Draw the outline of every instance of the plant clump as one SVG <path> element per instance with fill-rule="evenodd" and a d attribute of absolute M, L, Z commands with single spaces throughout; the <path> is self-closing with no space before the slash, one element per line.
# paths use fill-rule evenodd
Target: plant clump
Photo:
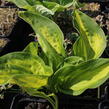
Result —
<path fill-rule="evenodd" d="M 28 93 L 29 95 L 36 96 L 44 98 L 49 101 L 53 108 L 54 109 L 58 109 L 58 103 L 57 98 L 55 94 L 60 93 L 76 96 L 81 94 L 88 89 L 93 89 L 98 87 L 106 81 L 109 77 L 109 58 L 101 58 L 101 54 L 102 55 L 107 45 L 107 38 L 103 31 L 97 23 L 90 17 L 84 13 L 79 9 L 80 3 L 76 0 L 70 1 L 66 1 L 62 0 L 61 2 L 57 1 L 56 2 L 52 1 L 53 2 L 45 1 L 21 0 L 21 2 L 14 0 L 7 0 L 15 3 L 19 8 L 27 9 L 24 11 L 19 11 L 18 13 L 19 17 L 28 23 L 34 31 L 35 35 L 34 37 L 38 40 L 30 43 L 27 46 L 23 51 L 9 53 L 0 57 L 0 85 L 15 84 L 21 87 L 22 91 Z M 77 32 L 72 35 L 76 42 L 72 43 L 72 47 L 70 55 L 65 46 L 64 34 L 63 33 L 57 24 L 53 21 L 52 16 L 57 12 L 63 11 L 73 5 L 74 7 L 71 13 L 72 23 Z M 73 35 L 76 34 L 76 39 Z M 39 6 L 41 8 L 35 8 Z M 40 47 L 40 52 L 39 50 Z"/>

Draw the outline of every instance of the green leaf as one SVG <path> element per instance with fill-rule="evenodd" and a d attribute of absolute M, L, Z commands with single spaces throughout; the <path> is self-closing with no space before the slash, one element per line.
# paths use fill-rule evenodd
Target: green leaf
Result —
<path fill-rule="evenodd" d="M 65 56 L 65 51 L 63 45 L 64 41 L 64 37 L 62 32 L 56 23 L 49 19 L 45 17 L 38 14 L 35 14 L 31 12 L 21 12 L 20 11 L 19 16 L 31 25 L 34 30 L 37 36 L 38 33 L 40 35 L 41 33 L 44 37 L 57 52 L 62 55 Z M 39 35 L 38 39 L 40 37 Z"/>
<path fill-rule="evenodd" d="M 38 42 L 31 42 L 31 44 L 30 42 L 28 46 L 27 44 L 27 47 L 22 51 L 30 53 L 31 55 L 35 55 L 35 57 L 38 53 Z"/>
<path fill-rule="evenodd" d="M 87 89 L 97 88 L 99 86 L 105 82 L 109 77 L 109 59 L 95 59 L 93 60 L 89 60 L 91 61 L 84 62 L 76 66 L 71 66 L 73 65 L 67 66 L 66 66 L 57 71 L 51 78 L 50 80 L 49 78 L 49 83 L 51 87 L 50 89 L 52 89 L 56 91 L 57 93 L 59 89 L 60 92 L 66 93 L 64 94 L 78 95 L 85 91 Z"/>
<path fill-rule="evenodd" d="M 3 85 L 1 84 L 13 83 L 18 85 L 22 87 L 41 88 L 39 87 L 41 87 L 46 85 L 48 80 L 48 77 L 52 75 L 52 71 L 50 67 L 46 66 L 42 59 L 40 57 L 29 54 L 31 53 L 23 52 L 12 52 L 14 53 L 10 53 L 1 57 L 0 58 L 0 84 Z"/>
<path fill-rule="evenodd" d="M 86 60 L 90 59 L 94 59 L 99 58 L 102 54 L 106 46 L 106 37 L 102 29 L 98 25 L 95 21 L 85 14 L 79 11 L 80 10 L 75 10 L 73 13 L 74 24 L 76 28 L 80 34 L 80 38 L 75 42 L 73 49 L 74 55 L 83 57 Z"/>
<path fill-rule="evenodd" d="M 37 74 L 37 73 L 42 75 L 42 74 L 46 75 L 50 75 L 51 73 L 51 68 L 50 68 L 47 66 L 45 64 L 42 59 L 38 56 L 34 56 L 29 53 L 23 52 L 12 52 L 14 53 L 10 53 L 1 57 L 0 58 L 0 68 L 3 68 L 0 70 L 4 70 L 0 72 L 4 72 L 6 70 L 8 71 L 9 68 L 9 72 L 10 74 L 11 66 L 16 66 L 15 68 L 16 70 L 16 67 L 22 68 L 23 70 L 23 68 L 29 72 L 31 73 L 29 74 Z M 48 69 L 48 73 L 44 73 L 47 72 Z"/>

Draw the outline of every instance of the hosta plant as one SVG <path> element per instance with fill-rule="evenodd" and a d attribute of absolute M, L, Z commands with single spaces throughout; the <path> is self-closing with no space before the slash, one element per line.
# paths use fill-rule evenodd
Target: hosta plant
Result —
<path fill-rule="evenodd" d="M 79 95 L 88 89 L 96 88 L 105 82 L 109 77 L 109 59 L 107 58 L 100 58 L 100 57 L 105 49 L 106 45 L 106 37 L 102 29 L 98 26 L 96 22 L 94 21 L 88 16 L 77 9 L 74 9 L 74 10 L 72 14 L 72 21 L 79 34 L 78 38 L 72 46 L 72 55 L 70 56 L 69 57 L 64 46 L 64 36 L 57 24 L 48 18 L 43 16 L 39 13 L 35 13 L 31 11 L 28 10 L 23 12 L 19 12 L 19 16 L 28 23 L 30 24 L 34 31 L 38 40 L 38 42 L 31 42 L 23 51 L 19 52 L 13 52 L 0 57 L 0 85 L 11 84 L 16 84 L 18 85 L 25 91 L 29 94 L 35 96 L 39 96 L 44 98 L 48 100 L 52 105 L 53 109 L 58 109 L 58 105 L 57 100 L 55 94 L 59 92 L 66 94 L 75 95 Z M 41 50 L 39 52 L 39 48 L 40 46 Z M 43 92 L 43 88 L 44 90 L 46 89 L 47 90 Z M 18 4 L 22 3 L 24 2 L 18 2 L 20 3 Z M 12 0 L 15 1 L 17 0 Z"/>

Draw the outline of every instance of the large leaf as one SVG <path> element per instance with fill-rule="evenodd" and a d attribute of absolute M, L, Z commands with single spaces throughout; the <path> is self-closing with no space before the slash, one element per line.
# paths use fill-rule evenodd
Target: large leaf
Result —
<path fill-rule="evenodd" d="M 106 37 L 102 29 L 98 25 L 95 21 L 85 14 L 79 11 L 80 10 L 75 10 L 73 13 L 74 24 L 76 28 L 80 34 L 80 38 L 76 41 L 73 48 L 74 54 L 74 55 L 79 56 L 81 56 L 86 60 L 90 59 L 94 59 L 99 58 L 102 54 L 106 46 Z"/>
<path fill-rule="evenodd" d="M 52 89 L 56 91 L 57 92 L 58 90 L 64 93 L 74 95 L 78 95 L 85 91 L 87 89 L 95 88 L 99 86 L 105 82 L 109 77 L 109 59 L 96 59 L 92 60 L 89 61 L 85 62 L 84 62 L 76 66 L 71 66 L 73 65 L 67 66 L 66 66 L 57 71 L 51 78 L 49 81 L 51 88 L 49 89 Z"/>
<path fill-rule="evenodd" d="M 55 70 L 59 67 L 60 63 L 61 61 L 62 63 L 63 57 L 59 55 L 61 55 L 65 56 L 65 53 L 63 45 L 63 35 L 61 31 L 57 25 L 52 21 L 47 18 L 44 17 L 40 15 L 31 13 L 32 12 L 21 12 L 20 15 L 21 19 L 22 18 L 31 25 L 35 32 L 38 39 L 38 41 L 41 46 L 41 47 L 48 58 L 50 62 L 50 64 L 54 65 L 53 66 L 54 71 Z"/>
<path fill-rule="evenodd" d="M 48 77 L 52 75 L 52 71 L 50 67 L 46 66 L 44 62 L 43 63 L 42 59 L 37 56 L 34 56 L 29 53 L 25 52 L 12 52 L 14 53 L 10 53 L 1 57 L 0 58 L 0 85 L 10 83 L 18 84 L 19 86 L 24 87 L 39 88 L 47 84 L 48 78 Z"/>
<path fill-rule="evenodd" d="M 64 37 L 62 32 L 56 23 L 55 23 L 51 20 L 45 17 L 38 14 L 35 14 L 31 12 L 20 12 L 20 17 L 30 24 L 34 30 L 36 34 L 40 34 L 38 35 L 42 34 L 44 37 L 57 52 L 62 55 L 65 56 L 65 51 L 63 45 L 64 41 Z"/>

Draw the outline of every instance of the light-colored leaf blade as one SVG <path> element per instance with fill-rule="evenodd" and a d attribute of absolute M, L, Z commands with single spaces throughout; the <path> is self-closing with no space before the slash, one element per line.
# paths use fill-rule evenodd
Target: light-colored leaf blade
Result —
<path fill-rule="evenodd" d="M 62 68 L 58 71 L 51 77 L 51 81 L 49 80 L 52 88 L 53 87 L 55 88 L 53 89 L 57 91 L 59 90 L 64 93 L 70 94 L 73 95 L 78 95 L 85 91 L 87 89 L 95 88 L 99 86 L 105 82 L 109 77 L 109 59 L 96 59 L 92 60 L 89 61 L 85 62 L 84 62 L 76 66 L 71 66 L 73 65 L 67 66 Z"/>
<path fill-rule="evenodd" d="M 63 37 L 62 33 L 57 25 L 47 18 L 44 17 L 38 14 L 36 14 L 29 12 L 21 12 L 20 15 L 20 17 L 30 24 L 34 30 L 38 39 L 38 41 L 42 49 L 48 58 L 49 60 L 49 65 L 52 65 L 53 69 L 54 70 L 56 71 L 60 64 L 63 60 L 63 56 L 65 56 L 65 51 L 63 45 Z"/>
<path fill-rule="evenodd" d="M 21 12 L 20 11 L 19 16 L 31 25 L 35 32 L 35 33 L 41 35 L 40 34 L 44 35 L 43 36 L 50 44 L 57 52 L 58 53 L 64 56 L 65 56 L 65 51 L 63 45 L 64 41 L 64 37 L 62 32 L 56 23 L 55 23 L 51 20 L 45 17 L 38 14 L 35 14 L 31 12 Z M 37 38 L 42 37 L 40 36 Z"/>
<path fill-rule="evenodd" d="M 91 59 L 95 59 L 100 57 L 102 54 L 106 46 L 106 37 L 102 29 L 98 25 L 95 21 L 85 14 L 79 11 L 80 10 L 75 10 L 73 13 L 74 24 L 76 28 L 80 34 L 80 36 L 81 38 L 77 40 L 79 41 L 75 42 L 74 47 L 74 55 L 79 56 L 81 56 L 85 58 L 85 60 Z M 86 48 L 85 49 L 85 50 L 82 49 Z M 79 52 L 80 51 L 82 52 Z"/>
<path fill-rule="evenodd" d="M 29 54 L 31 53 L 23 52 L 12 52 L 14 53 L 10 53 L 1 57 L 0 58 L 0 85 L 10 83 L 15 83 L 22 86 L 22 87 L 26 86 L 31 87 L 27 84 L 37 84 L 38 82 L 42 84 L 39 84 L 40 86 L 41 88 L 41 85 L 43 85 L 47 84 L 48 78 L 48 77 L 52 75 L 52 71 L 51 67 L 47 66 L 40 57 Z M 37 85 L 38 86 L 33 85 L 32 87 L 34 87 L 38 88 L 39 86 Z M 42 77 L 42 81 L 41 79 Z M 24 81 L 24 85 L 23 83 Z"/>

